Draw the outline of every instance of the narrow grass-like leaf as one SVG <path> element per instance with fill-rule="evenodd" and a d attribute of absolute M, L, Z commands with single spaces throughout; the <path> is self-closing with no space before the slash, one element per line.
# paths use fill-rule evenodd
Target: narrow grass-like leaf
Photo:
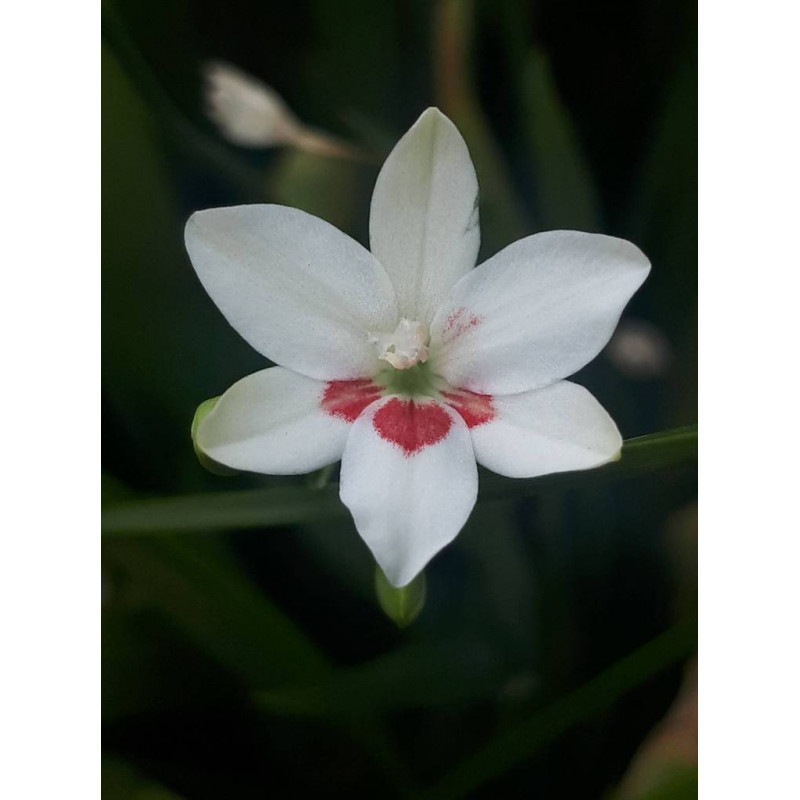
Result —
<path fill-rule="evenodd" d="M 481 199 L 482 237 L 486 251 L 490 254 L 530 232 L 525 210 L 515 190 L 505 158 L 491 130 L 470 77 L 472 44 L 475 12 L 473 0 L 438 0 L 434 17 L 434 67 L 437 102 L 441 109 L 455 123 L 468 145 L 479 179 Z"/>
<path fill-rule="evenodd" d="M 311 522 L 347 515 L 347 511 L 338 498 L 338 485 L 331 484 L 319 490 L 300 485 L 139 500 L 110 505 L 103 510 L 103 530 L 105 534 L 121 534 L 202 531 L 268 527 Z M 488 473 L 482 474 L 479 501 L 530 496 L 554 484 L 575 486 L 618 479 L 627 475 L 657 471 L 695 462 L 697 455 L 697 426 L 690 426 L 628 440 L 625 444 L 620 461 L 595 470 L 557 474 L 533 479 L 512 480 Z"/>
<path fill-rule="evenodd" d="M 164 536 L 159 538 L 119 540 L 107 543 L 104 554 L 108 562 L 119 565 L 129 579 L 137 582 L 143 595 L 215 660 L 251 687 L 279 687 L 298 683 L 313 685 L 326 682 L 331 674 L 331 666 L 327 658 L 303 632 L 248 579 L 217 540 L 207 537 L 188 538 Z M 369 711 L 354 703 L 350 709 L 338 705 L 331 715 L 371 756 L 403 795 L 408 791 L 410 779 L 382 725 Z"/>
<path fill-rule="evenodd" d="M 530 155 L 534 171 L 534 184 L 538 201 L 538 214 L 543 229 L 571 229 L 589 231 L 601 231 L 597 192 L 588 164 L 582 153 L 577 134 L 567 110 L 560 98 L 546 54 L 534 48 L 528 56 L 523 77 L 522 105 Z"/>
<path fill-rule="evenodd" d="M 586 684 L 533 715 L 530 719 L 500 734 L 483 749 L 465 761 L 433 787 L 419 795 L 420 800 L 454 800 L 458 798 L 474 796 L 477 789 L 533 755 L 565 732 L 611 707 L 617 700 L 690 654 L 696 645 L 696 623 L 674 626 L 635 652 L 620 660 Z"/>
<path fill-rule="evenodd" d="M 127 578 L 141 587 L 141 593 L 175 624 L 221 664 L 252 686 L 264 686 L 295 682 L 300 674 L 311 680 L 319 679 L 329 668 L 327 659 L 296 625 L 250 582 L 219 541 L 209 537 L 186 538 L 170 536 L 156 538 L 119 540 L 107 543 L 104 549 L 104 558 L 124 571 Z"/>
<path fill-rule="evenodd" d="M 504 674 L 504 665 L 498 660 L 496 652 L 481 640 L 462 638 L 433 644 L 412 644 L 389 652 L 357 666 L 336 670 L 321 681 L 261 691 L 254 695 L 258 707 L 269 713 L 321 717 L 336 713 L 343 708 L 358 707 L 376 714 L 383 714 L 414 709 L 448 708 L 494 697 Z"/>

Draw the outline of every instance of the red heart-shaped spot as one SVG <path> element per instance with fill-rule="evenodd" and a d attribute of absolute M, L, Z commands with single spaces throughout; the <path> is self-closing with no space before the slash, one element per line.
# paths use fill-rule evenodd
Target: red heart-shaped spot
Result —
<path fill-rule="evenodd" d="M 393 398 L 380 408 L 373 417 L 373 425 L 375 430 L 382 439 L 401 448 L 407 458 L 428 446 L 435 445 L 446 437 L 452 425 L 451 417 L 444 408 L 433 402 L 417 403 L 412 400 L 403 400 Z"/>

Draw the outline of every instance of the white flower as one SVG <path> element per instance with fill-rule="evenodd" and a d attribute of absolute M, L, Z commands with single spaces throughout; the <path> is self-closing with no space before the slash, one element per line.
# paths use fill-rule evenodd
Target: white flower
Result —
<path fill-rule="evenodd" d="M 398 143 L 380 171 L 372 199 L 370 225 L 371 253 L 329 224 L 295 209 L 270 204 L 198 211 L 186 228 L 186 246 L 202 284 L 233 327 L 258 351 L 279 365 L 248 376 L 232 386 L 198 427 L 197 444 L 211 459 L 233 468 L 272 474 L 305 473 L 342 459 L 340 493 L 361 535 L 393 585 L 406 585 L 459 533 L 475 504 L 478 486 L 477 463 L 510 478 L 595 467 L 618 457 L 622 439 L 614 422 L 588 391 L 564 379 L 594 358 L 609 340 L 625 305 L 649 273 L 649 262 L 634 244 L 607 236 L 568 231 L 544 232 L 516 242 L 474 269 L 479 243 L 476 175 L 465 144 L 454 125 L 436 109 L 428 109 Z"/>

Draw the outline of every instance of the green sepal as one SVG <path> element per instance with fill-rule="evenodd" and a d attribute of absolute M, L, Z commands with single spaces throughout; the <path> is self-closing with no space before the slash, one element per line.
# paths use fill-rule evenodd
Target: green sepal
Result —
<path fill-rule="evenodd" d="M 425 572 L 421 573 L 405 586 L 398 588 L 391 585 L 380 567 L 376 565 L 375 576 L 375 591 L 379 606 L 390 619 L 400 628 L 405 628 L 414 622 L 424 608 L 426 596 L 426 581 Z"/>
<path fill-rule="evenodd" d="M 197 443 L 197 432 L 202 421 L 213 409 L 216 405 L 220 398 L 219 396 L 205 400 L 199 405 L 195 413 L 191 426 L 191 434 L 194 451 L 201 465 L 207 470 L 215 475 L 224 476 L 231 476 L 239 474 L 239 471 L 230 468 L 215 461 L 202 452 Z"/>

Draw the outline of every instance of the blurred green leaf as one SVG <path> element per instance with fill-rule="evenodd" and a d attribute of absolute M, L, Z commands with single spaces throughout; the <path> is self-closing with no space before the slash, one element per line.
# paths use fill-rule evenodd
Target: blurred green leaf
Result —
<path fill-rule="evenodd" d="M 284 147 L 268 177 L 267 192 L 272 202 L 300 209 L 324 220 L 342 230 L 353 231 L 363 197 L 368 197 L 367 185 L 374 179 L 373 170 L 365 165 L 348 159 L 322 156 Z"/>
<path fill-rule="evenodd" d="M 547 56 L 541 50 L 533 49 L 529 55 L 523 72 L 521 104 L 528 141 L 536 195 L 538 200 L 538 218 L 543 229 L 573 229 L 593 232 L 602 230 L 597 192 L 589 167 L 581 151 L 576 130 L 558 92 Z"/>
<path fill-rule="evenodd" d="M 116 759 L 104 758 L 102 762 L 102 776 L 101 783 L 103 800 L 181 800 L 181 796 L 150 780 L 141 775 L 135 768 L 124 762 Z"/>
<path fill-rule="evenodd" d="M 631 196 L 629 214 L 632 239 L 642 246 L 653 262 L 653 269 L 644 288 L 645 293 L 654 299 L 651 320 L 668 335 L 680 356 L 672 371 L 665 395 L 673 412 L 669 420 L 682 423 L 695 417 L 697 412 L 697 308 L 698 228 L 697 31 L 691 34 L 666 91 L 659 117 L 653 126 L 650 146 L 642 168 L 638 186 Z"/>
<path fill-rule="evenodd" d="M 120 540 L 106 543 L 103 558 L 124 572 L 128 580 L 137 583 L 144 600 L 163 613 L 220 663 L 251 686 L 266 686 L 297 681 L 300 674 L 311 680 L 325 673 L 328 668 L 327 659 L 293 622 L 252 584 L 219 541 L 211 537 L 185 537 L 165 536 L 157 538 Z"/>
<path fill-rule="evenodd" d="M 165 176 L 163 160 L 154 143 L 150 117 L 118 63 L 104 46 L 102 56 L 104 133 L 102 159 L 104 184 L 108 190 L 103 192 L 103 306 L 104 310 L 103 365 L 104 388 L 116 412 L 130 420 L 138 444 L 144 448 L 155 444 L 159 431 L 141 424 L 142 408 L 159 406 L 164 416 L 173 411 L 183 375 L 170 369 L 163 355 L 157 358 L 155 342 L 162 331 L 167 310 L 163 299 L 173 293 L 172 266 L 182 258 L 178 237 L 173 237 L 173 226 L 177 227 L 173 203 L 173 192 Z M 145 364 L 149 380 L 141 380 Z"/>
<path fill-rule="evenodd" d="M 536 640 L 532 633 L 536 626 L 535 613 L 540 607 L 533 592 L 536 582 L 532 561 L 528 556 L 529 537 L 522 536 L 517 521 L 519 503 L 514 499 L 503 499 L 495 501 L 484 501 L 475 508 L 459 537 L 459 547 L 468 571 L 463 582 L 469 586 L 469 605 L 460 612 L 461 619 L 468 624 L 472 619 L 478 629 L 488 622 L 492 627 L 494 637 L 503 643 L 503 649 L 525 664 L 535 661 Z M 546 613 L 552 614 L 554 609 L 548 608 Z"/>
<path fill-rule="evenodd" d="M 398 89 L 402 71 L 397 68 L 404 54 L 400 44 L 397 26 L 402 21 L 393 3 L 365 3 L 361 0 L 339 0 L 335 4 L 325 0 L 310 0 L 310 21 L 316 47 L 305 49 L 303 63 L 303 74 L 306 91 L 313 96 L 318 107 L 325 108 L 331 121 L 354 108 L 375 116 L 394 89 Z M 328 127 L 327 121 L 313 119 L 313 123 Z"/>
<path fill-rule="evenodd" d="M 212 305 L 192 271 L 181 240 L 185 219 L 176 207 L 175 195 L 152 110 L 144 103 L 132 81 L 109 49 L 103 46 L 103 192 L 102 289 L 103 319 L 102 363 L 104 399 L 111 413 L 107 416 L 117 424 L 125 440 L 116 444 L 125 450 L 125 465 L 131 474 L 143 475 L 148 483 L 172 484 L 191 454 L 184 445 L 188 438 L 185 425 L 197 404 L 196 398 L 210 395 L 207 385 L 225 385 L 225 374 L 247 366 L 249 354 L 240 347 L 238 337 L 221 315 L 208 313 Z M 218 384 L 214 373 L 224 376 Z"/>
<path fill-rule="evenodd" d="M 437 101 L 442 110 L 456 125 L 467 143 L 478 177 L 480 188 L 482 231 L 482 248 L 490 254 L 531 232 L 526 213 L 519 199 L 503 154 L 495 139 L 482 108 L 471 77 L 471 54 L 475 17 L 474 3 L 470 0 L 437 0 L 435 5 L 434 30 L 434 65 Z"/>
<path fill-rule="evenodd" d="M 318 491 L 299 485 L 139 500 L 107 506 L 103 512 L 103 531 L 108 534 L 172 532 L 264 527 L 310 522 L 348 515 L 338 496 L 338 485 L 332 484 Z M 621 460 L 595 470 L 556 474 L 533 479 L 512 480 L 491 474 L 482 474 L 479 499 L 494 499 L 530 496 L 549 486 L 569 484 L 579 486 L 593 482 L 617 479 L 626 475 L 660 470 L 693 462 L 697 456 L 697 426 L 691 426 L 628 440 L 624 445 Z"/>
<path fill-rule="evenodd" d="M 331 669 L 328 659 L 304 633 L 249 580 L 220 541 L 212 537 L 184 537 L 166 536 L 141 540 L 115 540 L 104 545 L 104 560 L 124 574 L 127 582 L 135 585 L 140 604 L 163 614 L 179 629 L 248 687 L 258 689 L 324 682 Z M 370 716 L 370 709 L 354 704 L 348 707 L 336 706 L 334 717 L 375 761 L 401 791 L 411 783 L 406 771 L 379 722 Z"/>
<path fill-rule="evenodd" d="M 444 800 L 473 796 L 477 789 L 533 755 L 562 734 L 584 721 L 608 709 L 621 697 L 687 656 L 696 647 L 697 629 L 694 622 L 673 627 L 641 648 L 617 662 L 588 683 L 534 714 L 530 719 L 501 733 L 481 750 L 465 761 L 419 797 Z"/>
<path fill-rule="evenodd" d="M 301 485 L 228 492 L 211 492 L 203 494 L 140 500 L 106 508 L 103 513 L 103 526 L 106 533 L 183 531 L 200 530 L 224 530 L 230 528 L 250 528 L 274 526 L 319 520 L 346 514 L 338 498 L 338 486 L 332 485 L 320 490 L 313 490 Z"/>
<path fill-rule="evenodd" d="M 379 714 L 416 709 L 448 708 L 493 697 L 503 676 L 503 666 L 484 642 L 468 639 L 454 639 L 454 641 L 408 645 L 356 666 L 336 670 L 320 682 L 278 688 L 256 693 L 256 703 L 263 709 L 271 713 L 325 716 L 337 709 L 357 707 Z"/>
<path fill-rule="evenodd" d="M 102 719 L 104 724 L 133 719 L 148 714 L 180 713 L 188 708 L 218 705 L 225 707 L 242 701 L 240 680 L 222 667 L 207 650 L 187 636 L 171 617 L 159 608 L 139 608 L 134 601 L 137 596 L 144 600 L 144 587 L 117 565 L 115 572 L 116 583 L 112 596 L 104 598 L 102 626 Z"/>

